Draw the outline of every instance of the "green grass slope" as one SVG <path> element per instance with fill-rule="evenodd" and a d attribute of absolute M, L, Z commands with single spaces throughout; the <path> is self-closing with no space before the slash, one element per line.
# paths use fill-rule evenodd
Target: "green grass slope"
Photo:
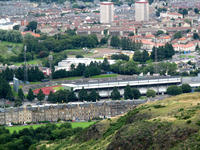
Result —
<path fill-rule="evenodd" d="M 21 51 L 23 47 L 23 44 L 19 43 L 6 42 L 2 41 L 0 43 L 0 53 L 2 57 L 6 59 L 12 56 L 14 56 L 18 55 Z"/>
<path fill-rule="evenodd" d="M 65 150 L 63 149 L 72 150 L 139 150 L 165 150 L 169 149 L 176 150 L 182 150 L 187 149 L 196 150 L 200 149 L 200 93 L 193 93 L 191 94 L 184 94 L 174 97 L 169 98 L 161 101 L 151 102 L 141 105 L 137 107 L 133 110 L 123 116 L 111 119 L 104 120 L 97 123 L 85 129 L 79 134 L 74 136 L 67 140 L 55 141 L 49 144 L 42 142 L 38 147 L 44 146 L 45 145 L 47 149 L 53 150 L 56 149 Z"/>

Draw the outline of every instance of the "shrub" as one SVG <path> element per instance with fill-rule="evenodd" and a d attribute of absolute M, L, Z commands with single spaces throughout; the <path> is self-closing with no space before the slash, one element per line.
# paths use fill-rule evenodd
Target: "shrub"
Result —
<path fill-rule="evenodd" d="M 188 84 L 184 84 L 180 87 L 182 88 L 182 92 L 185 93 L 190 93 L 191 91 L 192 90 L 190 85 Z"/>
<path fill-rule="evenodd" d="M 186 123 L 189 124 L 193 121 L 190 120 L 187 120 Z"/>
<path fill-rule="evenodd" d="M 156 109 L 165 107 L 167 106 L 159 105 L 154 105 L 152 106 Z"/>
<path fill-rule="evenodd" d="M 171 85 L 173 86 L 169 86 L 167 89 L 167 94 L 172 95 L 178 95 L 182 93 L 182 88 L 176 85 Z"/>
<path fill-rule="evenodd" d="M 197 120 L 196 125 L 200 126 L 200 121 L 198 121 Z"/>
<path fill-rule="evenodd" d="M 150 89 L 149 88 L 146 94 L 147 97 L 155 97 L 156 96 L 156 92 L 154 90 Z"/>

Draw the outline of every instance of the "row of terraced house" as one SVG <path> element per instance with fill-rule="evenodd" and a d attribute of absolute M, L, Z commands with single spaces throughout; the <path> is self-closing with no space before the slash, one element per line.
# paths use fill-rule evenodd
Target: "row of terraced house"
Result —
<path fill-rule="evenodd" d="M 5 124 L 9 124 L 13 123 L 18 124 L 25 124 L 25 123 L 45 121 L 55 122 L 59 120 L 68 121 L 66 120 L 77 121 L 86 121 L 98 118 L 108 118 L 123 114 L 134 108 L 137 105 L 145 102 L 147 101 L 141 100 L 136 101 L 130 100 L 122 101 L 118 100 L 120 101 L 109 101 L 87 102 L 82 102 L 63 104 L 50 104 L 34 106 L 18 107 L 8 108 L 4 109 L 0 109 L 0 123 L 1 125 Z"/>

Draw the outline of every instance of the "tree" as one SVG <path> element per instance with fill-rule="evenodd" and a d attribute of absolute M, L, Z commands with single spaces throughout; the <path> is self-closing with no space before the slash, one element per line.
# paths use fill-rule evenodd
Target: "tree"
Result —
<path fill-rule="evenodd" d="M 135 51 L 133 58 L 133 60 L 141 63 L 145 63 L 146 61 L 150 59 L 148 52 L 145 50 L 142 52 L 141 53 L 138 49 L 137 51 Z"/>
<path fill-rule="evenodd" d="M 36 21 L 32 21 L 28 23 L 30 24 L 27 25 L 27 29 L 33 31 L 37 29 L 37 22 Z"/>
<path fill-rule="evenodd" d="M 148 97 L 155 97 L 156 96 L 156 92 L 154 90 L 150 89 L 148 89 L 146 95 Z"/>
<path fill-rule="evenodd" d="M 108 40 L 108 38 L 107 37 L 103 37 L 100 41 L 100 45 L 104 45 L 107 44 Z"/>
<path fill-rule="evenodd" d="M 23 101 L 25 97 L 22 89 L 20 89 L 22 88 L 18 89 L 18 95 L 19 99 Z"/>
<path fill-rule="evenodd" d="M 200 87 L 196 88 L 195 87 L 195 92 L 200 92 Z"/>
<path fill-rule="evenodd" d="M 56 98 L 53 92 L 51 90 L 50 92 L 47 99 L 48 102 L 55 103 L 56 102 Z"/>
<path fill-rule="evenodd" d="M 75 56 L 77 57 L 75 58 L 84 58 L 84 56 L 79 54 Z"/>
<path fill-rule="evenodd" d="M 163 34 L 165 33 L 161 30 L 159 30 L 156 32 L 156 36 L 158 36 L 162 34 Z"/>
<path fill-rule="evenodd" d="M 71 92 L 69 90 L 63 89 L 65 90 L 59 90 L 53 94 L 53 93 L 50 95 L 49 100 L 50 101 L 54 103 L 57 102 L 61 103 L 62 102 L 69 102 L 70 100 L 73 101 L 70 99 L 71 97 L 70 98 L 71 94 L 70 96 Z"/>
<path fill-rule="evenodd" d="M 199 14 L 199 9 L 197 8 L 195 8 L 194 11 L 196 14 Z"/>
<path fill-rule="evenodd" d="M 13 98 L 13 94 L 11 88 L 9 84 L 5 79 L 0 76 L 0 100 L 2 98 L 11 100 Z"/>
<path fill-rule="evenodd" d="M 90 73 L 88 68 L 86 68 L 83 74 L 84 77 L 86 78 L 90 77 Z"/>
<path fill-rule="evenodd" d="M 132 44 L 133 44 L 131 40 L 131 39 L 125 37 L 121 39 L 121 48 L 124 50 L 133 50 Z"/>
<path fill-rule="evenodd" d="M 113 54 L 112 56 L 111 54 L 111 59 L 119 60 L 119 59 L 127 61 L 129 61 L 129 56 L 124 54 Z"/>
<path fill-rule="evenodd" d="M 145 50 L 142 52 L 143 60 L 143 62 L 145 62 L 150 59 L 149 53 Z"/>
<path fill-rule="evenodd" d="M 124 98 L 125 100 L 129 99 L 133 99 L 133 94 L 130 86 L 128 85 L 127 85 L 124 90 Z"/>
<path fill-rule="evenodd" d="M 15 30 L 9 30 L 11 31 L 4 30 L 0 30 L 0 40 L 5 41 L 11 42 L 20 43 L 23 41 L 23 38 L 20 32 Z"/>
<path fill-rule="evenodd" d="M 89 97 L 88 100 L 93 102 L 97 102 L 95 101 L 100 99 L 100 98 L 99 94 L 95 91 L 97 90 L 93 90 L 89 93 Z"/>
<path fill-rule="evenodd" d="M 44 100 L 45 96 L 42 90 L 40 89 L 38 94 L 37 95 L 37 99 L 40 101 Z"/>
<path fill-rule="evenodd" d="M 190 85 L 188 84 L 184 84 L 180 87 L 182 88 L 182 92 L 185 93 L 190 93 L 192 90 Z"/>
<path fill-rule="evenodd" d="M 111 93 L 111 99 L 114 100 L 120 100 L 120 96 L 121 98 L 120 93 L 117 88 L 118 87 L 114 87 Z"/>
<path fill-rule="evenodd" d="M 22 100 L 20 98 L 16 98 L 18 99 L 15 99 L 14 104 L 15 107 L 18 107 L 22 105 Z"/>
<path fill-rule="evenodd" d="M 72 36 L 76 35 L 76 29 L 72 30 L 73 29 L 69 29 L 65 32 L 69 35 Z"/>
<path fill-rule="evenodd" d="M 179 8 L 178 12 L 183 15 L 183 17 L 188 14 L 188 10 L 186 9 Z"/>
<path fill-rule="evenodd" d="M 134 52 L 133 60 L 137 62 L 143 62 L 142 52 L 141 52 L 138 50 Z"/>
<path fill-rule="evenodd" d="M 140 91 L 136 88 L 132 88 L 132 90 L 131 90 L 133 94 L 133 98 L 135 99 L 139 99 L 141 96 L 141 95 Z"/>
<path fill-rule="evenodd" d="M 108 58 L 104 58 L 104 60 L 102 64 L 101 65 L 101 69 L 105 71 L 109 71 L 110 69 L 110 65 L 107 59 Z"/>
<path fill-rule="evenodd" d="M 178 39 L 182 37 L 182 35 L 181 31 L 179 31 L 175 33 L 173 37 L 174 39 Z"/>
<path fill-rule="evenodd" d="M 29 89 L 28 93 L 27 98 L 29 101 L 33 101 L 35 97 L 33 92 L 32 89 Z"/>
<path fill-rule="evenodd" d="M 157 47 L 159 48 L 153 47 L 151 55 L 151 57 L 154 61 L 155 59 L 155 52 L 157 48 L 157 59 L 160 61 L 165 59 L 169 59 L 172 58 L 172 57 L 175 53 L 174 49 L 172 45 L 168 43 L 166 43 L 165 46 Z"/>
<path fill-rule="evenodd" d="M 197 40 L 198 38 L 199 40 L 199 36 L 198 33 L 193 33 L 193 39 Z"/>
<path fill-rule="evenodd" d="M 15 25 L 14 27 L 13 25 L 13 30 L 19 30 L 20 26 L 21 25 Z"/>
<path fill-rule="evenodd" d="M 77 101 L 77 98 L 73 90 L 72 89 L 69 93 L 67 98 L 68 102 L 73 102 Z"/>
<path fill-rule="evenodd" d="M 88 99 L 88 94 L 86 90 L 85 90 L 83 86 L 82 89 L 79 91 L 78 95 L 78 99 L 81 101 L 87 101 Z"/>
<path fill-rule="evenodd" d="M 134 32 L 131 32 L 127 35 L 130 36 L 134 36 Z"/>
<path fill-rule="evenodd" d="M 176 85 L 171 85 L 173 86 L 169 86 L 167 89 L 167 94 L 172 95 L 178 95 L 182 93 L 182 88 Z"/>
<path fill-rule="evenodd" d="M 117 48 L 121 47 L 120 46 L 120 40 L 118 36 L 112 36 L 110 43 L 110 46 Z"/>

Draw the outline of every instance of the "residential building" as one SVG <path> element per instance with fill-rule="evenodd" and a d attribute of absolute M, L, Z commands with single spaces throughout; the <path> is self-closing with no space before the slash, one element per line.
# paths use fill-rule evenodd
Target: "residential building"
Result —
<path fill-rule="evenodd" d="M 101 2 L 100 5 L 100 21 L 101 23 L 110 24 L 113 22 L 114 18 L 114 6 L 112 2 Z"/>
<path fill-rule="evenodd" d="M 58 120 L 62 120 L 65 121 L 69 120 L 74 121 L 86 121 L 91 120 L 97 118 L 108 118 L 123 114 L 127 112 L 131 109 L 132 109 L 138 105 L 146 102 L 146 100 L 127 100 L 125 101 L 118 100 L 114 101 L 109 101 L 87 102 L 76 102 L 65 104 L 49 104 L 34 106 L 20 107 L 12 108 L 0 109 L 0 123 L 1 125 L 5 124 L 10 125 L 11 123 L 18 124 L 22 124 L 32 122 L 46 121 L 55 122 Z"/>
<path fill-rule="evenodd" d="M 138 21 L 149 21 L 149 4 L 147 0 L 140 0 L 136 2 L 135 3 L 135 20 Z"/>

